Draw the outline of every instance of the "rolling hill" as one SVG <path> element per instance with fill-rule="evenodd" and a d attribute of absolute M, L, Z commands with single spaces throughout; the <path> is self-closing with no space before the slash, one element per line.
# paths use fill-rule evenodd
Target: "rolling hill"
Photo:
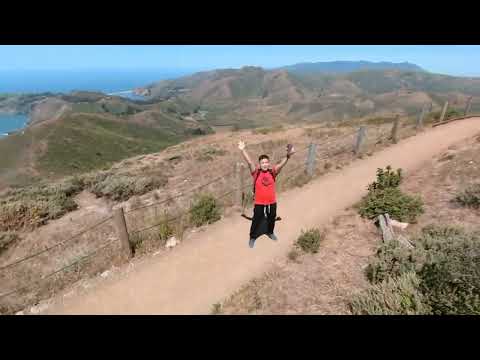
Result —
<path fill-rule="evenodd" d="M 333 74 L 349 73 L 357 71 L 374 70 L 390 70 L 413 71 L 419 71 L 423 72 L 426 71 L 417 65 L 406 62 L 401 63 L 383 62 L 353 61 L 335 61 L 331 62 L 316 62 L 302 63 L 281 67 L 280 69 L 288 71 L 292 73 L 301 74 L 326 73 Z"/>
<path fill-rule="evenodd" d="M 213 132 L 209 127 L 199 122 L 192 116 L 194 109 L 180 100 L 169 100 L 148 105 L 136 103 L 122 98 L 107 96 L 100 93 L 81 92 L 68 94 L 26 98 L 22 95 L 15 99 L 9 98 L 8 106 L 13 109 L 20 104 L 30 116 L 30 123 L 27 128 L 0 140 L 0 151 L 3 155 L 0 159 L 0 189 L 8 185 L 22 185 L 31 183 L 37 179 L 56 178 L 106 167 L 115 162 L 136 155 L 160 151 L 166 147 L 177 143 L 196 135 L 201 135 Z"/>
<path fill-rule="evenodd" d="M 472 111 L 477 111 L 480 98 L 480 78 L 465 78 L 430 73 L 413 64 L 403 63 L 334 62 L 324 63 L 299 64 L 273 70 L 250 66 L 239 69 L 223 69 L 197 73 L 190 76 L 153 83 L 138 91 L 148 94 L 147 101 L 141 102 L 94 92 L 73 92 L 69 94 L 45 94 L 9 96 L 0 95 L 0 111 L 17 111 L 27 113 L 32 117 L 29 127 L 25 131 L 0 140 L 0 150 L 4 155 L 0 161 L 0 185 L 29 182 L 36 177 L 57 177 L 101 168 L 124 158 L 159 150 L 193 136 L 205 134 L 222 129 L 241 129 L 270 126 L 282 123 L 320 123 L 379 117 L 390 117 L 394 114 L 415 115 L 428 103 L 433 111 L 439 111 L 447 99 L 453 108 L 462 109 L 469 97 L 473 97 Z"/>
<path fill-rule="evenodd" d="M 452 106 L 463 106 L 469 96 L 480 97 L 480 79 L 456 77 L 429 73 L 410 63 L 393 65 L 393 69 L 381 69 L 390 66 L 389 63 L 366 64 L 376 69 L 358 70 L 351 72 L 343 72 L 338 69 L 361 68 L 361 63 L 347 64 L 339 63 L 338 66 L 320 64 L 296 65 L 290 67 L 268 71 L 257 67 L 246 67 L 239 69 L 227 69 L 198 73 L 188 77 L 153 84 L 148 87 L 151 99 L 178 98 L 197 105 L 208 112 L 207 121 L 211 124 L 230 124 L 241 128 L 255 126 L 263 126 L 277 122 L 313 121 L 313 122 L 336 121 L 354 117 L 377 116 L 388 113 L 413 114 L 419 112 L 426 103 L 430 103 L 438 110 L 448 98 Z M 325 72 L 321 69 L 337 69 L 340 73 Z"/>

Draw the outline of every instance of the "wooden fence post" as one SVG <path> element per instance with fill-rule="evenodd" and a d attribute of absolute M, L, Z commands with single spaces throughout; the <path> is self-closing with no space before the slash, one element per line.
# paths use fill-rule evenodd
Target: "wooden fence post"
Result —
<path fill-rule="evenodd" d="M 444 120 L 448 107 L 449 103 L 450 102 L 446 101 L 443 108 L 439 122 L 441 122 Z"/>
<path fill-rule="evenodd" d="M 356 155 L 360 154 L 361 148 L 365 138 L 366 134 L 366 128 L 365 126 L 361 126 L 359 129 L 355 146 L 354 151 Z"/>
<path fill-rule="evenodd" d="M 382 234 L 383 242 L 386 243 L 394 240 L 395 239 L 395 235 L 393 229 L 389 220 L 388 214 L 383 214 L 385 215 L 379 215 L 378 218 L 379 226 L 382 232 Z"/>
<path fill-rule="evenodd" d="M 306 171 L 309 176 L 313 175 L 315 169 L 316 151 L 317 144 L 313 143 L 311 143 L 310 142 L 307 156 L 306 167 Z"/>
<path fill-rule="evenodd" d="M 236 178 L 235 185 L 237 188 L 235 192 L 235 204 L 238 208 L 242 208 L 244 184 L 244 167 L 242 163 L 237 162 L 236 164 L 235 162 L 235 176 Z"/>
<path fill-rule="evenodd" d="M 473 97 L 469 97 L 467 101 L 464 113 L 464 116 L 468 116 L 467 115 L 470 111 L 471 104 L 472 98 Z"/>
<path fill-rule="evenodd" d="M 390 137 L 392 141 L 392 142 L 396 144 L 398 141 L 398 132 L 400 120 L 400 116 L 398 115 L 397 115 L 394 120 L 391 132 L 391 136 Z"/>
<path fill-rule="evenodd" d="M 427 105 L 425 104 L 422 108 L 422 110 L 420 116 L 417 118 L 416 127 L 417 130 L 423 128 L 423 123 L 425 115 L 427 111 Z"/>
<path fill-rule="evenodd" d="M 114 210 L 113 219 L 114 225 L 119 239 L 121 243 L 121 248 L 124 255 L 127 259 L 131 259 L 133 257 L 133 253 L 131 245 L 129 239 L 129 235 L 127 230 L 125 218 L 124 211 L 122 207 Z"/>

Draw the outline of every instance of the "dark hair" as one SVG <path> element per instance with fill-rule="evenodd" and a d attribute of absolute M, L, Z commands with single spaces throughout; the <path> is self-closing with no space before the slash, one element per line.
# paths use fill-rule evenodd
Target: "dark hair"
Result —
<path fill-rule="evenodd" d="M 258 161 L 260 162 L 261 160 L 265 159 L 269 160 L 269 157 L 266 155 L 264 154 L 260 156 L 259 157 Z"/>

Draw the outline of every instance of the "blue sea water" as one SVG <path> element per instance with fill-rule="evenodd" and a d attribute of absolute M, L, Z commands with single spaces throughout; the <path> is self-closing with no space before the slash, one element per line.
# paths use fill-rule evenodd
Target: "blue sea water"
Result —
<path fill-rule="evenodd" d="M 77 90 L 94 91 L 99 91 L 108 93 L 125 91 L 130 90 L 136 87 L 141 87 L 160 80 L 176 78 L 193 73 L 195 70 L 157 69 L 141 69 L 137 70 L 125 69 L 93 69 L 89 70 L 18 70 L 10 71 L 0 70 L 0 93 L 27 93 L 50 92 L 68 92 Z"/>
<path fill-rule="evenodd" d="M 107 93 L 121 93 L 117 95 L 139 100 L 143 98 L 127 92 L 137 87 L 142 87 L 161 80 L 178 78 L 195 72 L 195 70 L 163 69 L 141 69 L 137 70 L 125 69 L 91 69 L 89 70 L 18 70 L 10 71 L 0 70 L 0 93 L 38 93 L 42 92 L 63 93 L 80 90 L 87 91 L 97 91 Z M 23 128 L 29 120 L 23 115 L 0 114 L 0 137 L 8 132 Z"/>
<path fill-rule="evenodd" d="M 10 114 L 4 114 L 0 113 L 0 138 L 7 135 L 7 133 L 23 128 L 28 122 L 28 118 L 26 115 Z"/>

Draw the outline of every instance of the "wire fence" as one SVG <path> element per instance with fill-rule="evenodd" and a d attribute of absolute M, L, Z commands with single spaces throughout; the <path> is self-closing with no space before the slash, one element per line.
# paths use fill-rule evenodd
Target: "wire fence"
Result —
<path fill-rule="evenodd" d="M 121 248 L 118 241 L 118 231 L 111 215 L 80 231 L 45 248 L 0 266 L 0 278 L 2 286 L 0 290 L 0 313 L 10 313 L 46 297 L 52 296 L 59 289 L 82 277 L 86 272 L 94 274 L 110 266 L 115 257 L 121 258 Z M 310 177 L 321 175 L 334 165 L 328 162 L 347 163 L 365 152 L 373 151 L 378 147 L 386 146 L 398 137 L 399 139 L 413 135 L 427 123 L 441 123 L 456 116 L 469 114 L 472 108 L 480 110 L 470 99 L 466 102 L 464 112 L 460 111 L 448 113 L 448 101 L 443 107 L 437 118 L 431 119 L 432 106 L 426 103 L 420 113 L 401 119 L 397 115 L 382 124 L 353 126 L 351 131 L 340 135 L 335 133 L 335 129 L 329 134 L 322 133 L 319 139 L 311 140 L 305 145 L 299 145 L 291 159 L 278 178 L 279 188 L 284 189 L 295 185 L 294 180 L 299 177 L 303 177 L 310 171 Z M 214 197 L 216 201 L 224 200 L 224 205 L 236 205 L 245 207 L 248 195 L 253 186 L 249 172 L 241 172 L 218 176 L 202 184 L 159 201 L 131 208 L 124 213 L 128 216 L 124 220 L 127 234 L 132 238 L 162 225 L 180 220 L 191 214 L 193 207 L 181 206 L 172 214 L 168 213 L 168 205 L 184 198 L 186 205 L 196 195 L 213 186 L 214 193 L 220 192 L 219 182 L 229 187 L 225 191 Z M 77 252 L 70 251 L 74 260 L 52 269 L 52 263 L 57 264 L 63 257 L 65 251 L 45 259 L 45 256 L 77 241 Z M 66 276 L 64 273 L 102 253 L 98 262 L 89 268 L 78 269 L 75 276 Z M 276 143 L 258 146 L 252 151 L 271 150 L 273 161 L 276 155 L 285 151 L 286 141 L 282 141 L 282 146 L 266 149 Z M 54 281 L 47 286 L 42 285 L 63 272 L 65 278 L 59 282 Z M 12 270 L 30 263 L 36 259 L 31 266 L 16 272 Z M 14 288 L 17 283 L 24 282 L 28 278 L 34 278 L 25 285 Z M 104 241 L 90 241 L 94 233 Z M 136 216 L 142 226 L 134 226 L 135 222 L 130 219 Z M 117 248 L 107 252 L 103 251 L 113 244 L 117 244 Z M 166 208 L 160 220 L 158 214 L 158 208 Z M 52 270 L 42 276 L 39 268 Z M 100 227 L 110 223 L 107 230 L 99 231 Z M 4 300 L 16 295 L 12 302 Z M 153 211 L 153 215 L 148 216 L 146 212 Z M 92 249 L 93 243 L 101 245 Z M 323 167 L 319 166 L 322 161 L 326 162 Z M 399 122 L 398 126 L 394 125 L 395 121 Z M 204 175 L 200 172 L 197 176 Z"/>

